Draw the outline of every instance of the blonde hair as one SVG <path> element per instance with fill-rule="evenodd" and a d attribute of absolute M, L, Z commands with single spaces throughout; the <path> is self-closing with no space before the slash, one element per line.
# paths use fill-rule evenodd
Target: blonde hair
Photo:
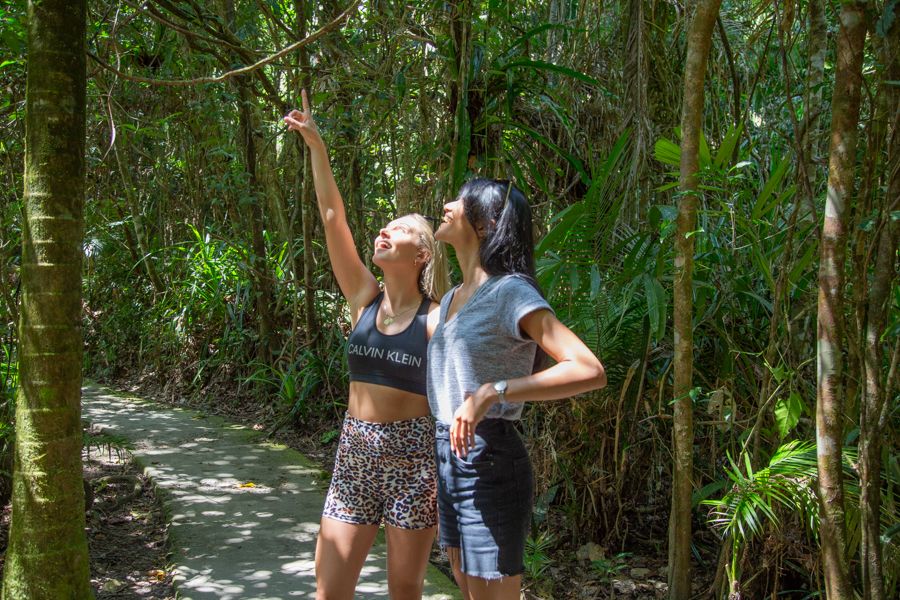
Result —
<path fill-rule="evenodd" d="M 420 272 L 418 280 L 419 288 L 421 293 L 437 303 L 449 289 L 449 269 L 443 242 L 435 240 L 433 230 L 429 222 L 420 214 L 415 213 L 408 215 L 419 227 L 419 247 L 426 251 L 429 258 Z"/>

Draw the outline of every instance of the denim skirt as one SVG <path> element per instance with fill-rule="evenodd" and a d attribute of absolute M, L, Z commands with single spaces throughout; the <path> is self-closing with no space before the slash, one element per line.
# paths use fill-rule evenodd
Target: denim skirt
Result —
<path fill-rule="evenodd" d="M 440 543 L 442 548 L 460 548 L 460 569 L 467 575 L 487 579 L 498 579 L 521 574 L 524 570 L 523 558 L 525 541 L 530 525 L 534 485 L 532 468 L 523 442 L 511 421 L 504 419 L 485 419 L 476 427 L 475 446 L 463 460 L 450 450 L 449 426 L 439 421 L 436 426 L 436 457 L 438 469 L 438 503 Z"/>

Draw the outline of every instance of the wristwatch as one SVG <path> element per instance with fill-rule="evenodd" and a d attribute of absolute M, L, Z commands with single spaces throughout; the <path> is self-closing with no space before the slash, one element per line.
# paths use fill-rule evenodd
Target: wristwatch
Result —
<path fill-rule="evenodd" d="M 505 380 L 501 380 L 494 383 L 493 386 L 498 395 L 498 402 L 505 402 L 505 395 L 508 388 L 508 382 Z"/>

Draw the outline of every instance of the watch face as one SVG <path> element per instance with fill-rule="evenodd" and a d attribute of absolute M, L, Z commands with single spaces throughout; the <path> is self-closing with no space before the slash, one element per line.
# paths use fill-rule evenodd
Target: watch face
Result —
<path fill-rule="evenodd" d="M 494 388 L 500 395 L 506 392 L 508 384 L 506 380 L 502 380 L 494 384 Z"/>

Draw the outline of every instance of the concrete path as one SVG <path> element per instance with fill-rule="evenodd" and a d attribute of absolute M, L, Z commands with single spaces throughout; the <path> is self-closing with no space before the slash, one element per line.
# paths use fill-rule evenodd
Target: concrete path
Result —
<path fill-rule="evenodd" d="M 125 437 L 134 443 L 134 459 L 155 482 L 169 517 L 175 587 L 179 598 L 200 600 L 315 598 L 314 549 L 328 476 L 297 452 L 282 445 L 262 442 L 262 433 L 192 411 L 161 406 L 95 386 L 83 387 L 83 417 L 99 430 Z M 356 598 L 387 598 L 385 548 L 381 534 L 366 563 L 357 590 Z M 453 584 L 434 567 L 429 565 L 424 599 L 449 600 L 461 597 Z"/>

